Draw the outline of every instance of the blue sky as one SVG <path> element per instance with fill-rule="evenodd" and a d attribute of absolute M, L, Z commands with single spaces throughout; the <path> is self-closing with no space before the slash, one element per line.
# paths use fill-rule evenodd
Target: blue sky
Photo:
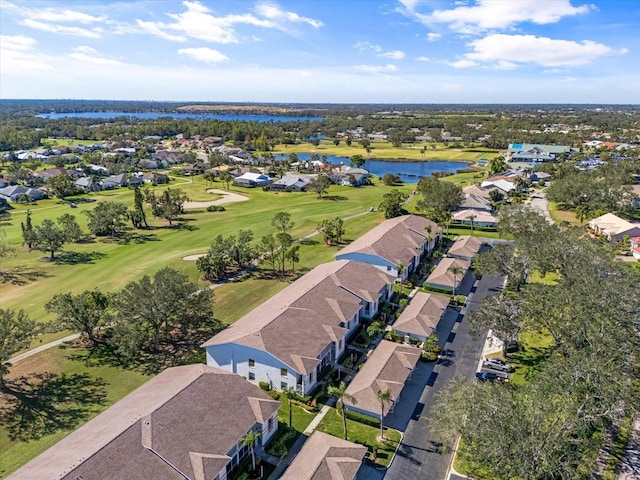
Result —
<path fill-rule="evenodd" d="M 301 0 L 277 1 L 187 0 L 105 1 L 97 0 L 0 0 L 0 98 L 54 98 L 253 102 L 376 103 L 640 103 L 640 2 L 636 0 L 481 0 Z"/>

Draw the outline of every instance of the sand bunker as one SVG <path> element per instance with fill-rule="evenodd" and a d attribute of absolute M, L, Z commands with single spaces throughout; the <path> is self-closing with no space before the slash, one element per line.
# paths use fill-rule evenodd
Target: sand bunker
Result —
<path fill-rule="evenodd" d="M 243 195 L 218 189 L 210 189 L 206 191 L 209 193 L 218 194 L 223 196 L 223 198 L 211 201 L 185 202 L 183 207 L 185 210 L 192 209 L 205 208 L 209 206 L 217 205 L 221 205 L 229 203 L 241 202 L 249 200 L 249 198 Z"/>

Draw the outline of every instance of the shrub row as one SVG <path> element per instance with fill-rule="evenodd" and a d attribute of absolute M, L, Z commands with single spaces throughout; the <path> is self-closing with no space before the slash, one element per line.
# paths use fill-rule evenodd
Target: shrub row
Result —
<path fill-rule="evenodd" d="M 380 422 L 377 418 L 357 412 L 347 409 L 345 415 L 348 419 L 367 425 L 380 428 Z"/>

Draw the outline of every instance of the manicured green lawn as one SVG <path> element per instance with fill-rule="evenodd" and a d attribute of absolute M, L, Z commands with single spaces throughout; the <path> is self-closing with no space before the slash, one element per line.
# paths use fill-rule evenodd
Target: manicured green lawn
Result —
<path fill-rule="evenodd" d="M 485 238 L 492 238 L 496 239 L 501 237 L 499 233 L 494 231 L 486 231 L 475 229 L 473 231 L 469 228 L 463 228 L 451 226 L 448 229 L 449 236 L 450 235 L 462 236 L 460 235 L 468 236 L 466 235 Z M 447 230 L 445 227 L 445 231 Z"/>
<path fill-rule="evenodd" d="M 551 217 L 556 223 L 567 222 L 572 225 L 580 226 L 580 221 L 576 217 L 574 211 L 568 210 L 563 210 L 559 208 L 557 202 L 549 202 L 549 212 Z"/>
<path fill-rule="evenodd" d="M 11 368 L 8 385 L 12 386 L 11 380 L 21 376 L 29 376 L 30 382 L 34 382 L 34 374 L 49 372 L 58 375 L 67 375 L 65 382 L 59 379 L 58 391 L 65 389 L 70 398 L 69 403 L 61 403 L 58 398 L 49 403 L 40 399 L 39 412 L 47 411 L 51 415 L 51 424 L 58 424 L 58 428 L 54 428 L 52 432 L 43 434 L 44 427 L 35 429 L 30 435 L 30 440 L 12 440 L 9 436 L 8 425 L 4 421 L 0 426 L 0 478 L 3 478 L 57 442 L 79 426 L 125 396 L 151 378 L 139 373 L 102 365 L 88 365 L 77 357 L 86 354 L 85 349 L 66 348 L 61 347 L 51 349 L 29 358 Z M 91 403 L 71 380 L 73 375 L 80 375 L 88 383 L 88 387 L 96 388 L 98 392 L 105 395 L 101 402 Z M 0 406 L 8 406 L 7 401 L 10 397 L 6 394 L 0 394 Z M 10 423 L 18 420 L 19 415 L 13 415 Z"/>
<path fill-rule="evenodd" d="M 377 440 L 380 434 L 380 428 L 367 425 L 347 419 L 348 440 L 360 444 L 367 446 L 371 455 L 374 445 L 378 448 L 375 463 L 384 467 L 388 467 L 398 446 L 401 439 L 401 432 L 390 428 L 385 428 L 385 441 L 381 442 Z M 317 430 L 333 435 L 340 438 L 344 437 L 343 425 L 341 416 L 335 408 L 331 408 L 325 416 L 318 426 Z"/>
<path fill-rule="evenodd" d="M 308 412 L 298 405 L 292 404 L 292 425 L 293 429 L 300 433 L 302 433 L 316 416 L 316 413 L 310 413 Z M 288 426 L 289 424 L 289 406 L 286 397 L 281 397 L 280 400 L 283 404 L 278 413 L 278 420 Z"/>
<path fill-rule="evenodd" d="M 511 382 L 517 385 L 526 383 L 529 376 L 535 374 L 539 369 L 539 365 L 544 361 L 554 345 L 554 340 L 548 332 L 526 331 L 521 333 L 519 338 L 521 349 L 516 352 L 510 353 L 507 361 L 514 366 L 515 371 L 511 376 Z"/>
<path fill-rule="evenodd" d="M 47 321 L 52 317 L 44 311 L 44 304 L 55 294 L 98 287 L 107 291 L 117 291 L 129 282 L 168 266 L 183 272 L 196 282 L 199 276 L 194 262 L 181 260 L 186 255 L 205 252 L 215 236 L 236 234 L 240 229 L 252 229 L 256 240 L 265 234 L 275 232 L 270 222 L 277 211 L 289 211 L 295 224 L 292 234 L 297 237 L 312 233 L 323 218 L 344 217 L 368 211 L 370 207 L 379 205 L 383 194 L 392 188 L 380 184 L 363 188 L 331 187 L 328 198 L 318 199 L 314 193 L 286 193 L 264 192 L 259 189 L 239 189 L 235 191 L 250 197 L 249 201 L 226 205 L 224 212 L 189 211 L 182 217 L 183 228 L 169 228 L 167 221 L 160 219 L 152 220 L 152 230 L 131 231 L 133 237 L 127 242 L 122 239 L 99 238 L 88 243 L 65 245 L 64 252 L 74 252 L 74 257 L 66 259 L 62 256 L 52 262 L 47 259 L 47 254 L 37 251 L 29 252 L 20 245 L 22 241 L 20 223 L 24 222 L 26 207 L 21 206 L 12 211 L 6 230 L 8 241 L 17 246 L 17 256 L 2 259 L 2 268 L 13 275 L 14 279 L 0 284 L 0 296 L 4 308 L 21 308 L 39 321 Z M 95 207 L 96 203 L 81 203 L 74 209 L 55 200 L 48 200 L 31 207 L 33 224 L 38 225 L 46 218 L 54 219 L 65 213 L 73 214 L 86 232 L 87 217 L 82 213 Z M 302 245 L 300 250 L 301 262 L 296 268 L 308 268 L 332 259 L 337 248 L 324 247 L 319 236 Z M 345 222 L 346 238 L 353 239 L 371 228 L 383 219 L 379 213 L 368 213 L 364 216 Z M 87 195 L 98 202 L 119 201 L 132 205 L 134 193 L 126 188 L 113 191 Z M 211 186 L 196 178 L 192 184 L 179 180 L 170 186 L 183 188 L 191 195 L 195 192 L 202 194 Z"/>

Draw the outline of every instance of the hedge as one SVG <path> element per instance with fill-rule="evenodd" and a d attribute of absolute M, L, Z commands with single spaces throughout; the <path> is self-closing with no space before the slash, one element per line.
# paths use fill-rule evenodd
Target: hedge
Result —
<path fill-rule="evenodd" d="M 348 419 L 367 425 L 380 428 L 380 422 L 377 418 L 347 409 L 345 415 Z"/>

